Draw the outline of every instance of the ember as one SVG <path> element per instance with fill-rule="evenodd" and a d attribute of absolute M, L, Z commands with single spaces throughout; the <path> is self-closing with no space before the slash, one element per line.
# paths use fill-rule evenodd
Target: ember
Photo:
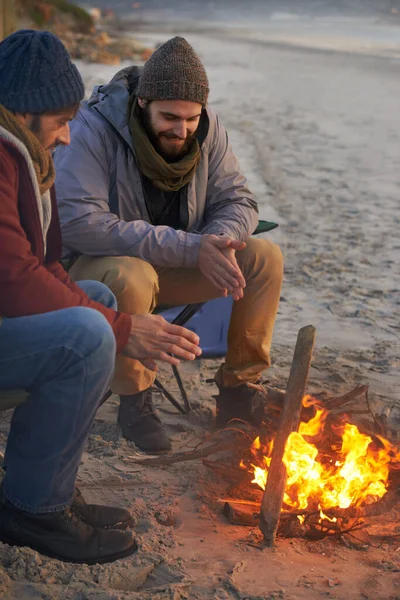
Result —
<path fill-rule="evenodd" d="M 313 407 L 314 414 L 308 422 L 300 422 L 299 432 L 292 432 L 287 441 L 283 458 L 287 473 L 287 481 L 284 498 L 283 511 L 303 510 L 308 509 L 325 511 L 332 508 L 346 508 L 375 502 L 386 494 L 389 474 L 389 464 L 395 457 L 396 452 L 389 442 L 378 436 L 371 437 L 360 432 L 356 426 L 349 423 L 332 428 L 328 435 L 324 435 L 325 424 L 329 411 L 322 407 L 318 400 L 308 395 L 303 398 L 303 407 Z M 251 459 L 241 462 L 240 466 L 251 472 L 254 476 L 252 483 L 265 490 L 274 442 L 263 444 L 258 436 L 251 447 Z M 329 439 L 329 447 L 325 444 Z"/>

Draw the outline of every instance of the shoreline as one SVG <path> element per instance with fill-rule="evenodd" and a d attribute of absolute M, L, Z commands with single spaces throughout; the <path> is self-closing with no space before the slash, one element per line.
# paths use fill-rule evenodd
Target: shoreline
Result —
<path fill-rule="evenodd" d="M 146 18 L 130 16 L 123 19 L 118 19 L 101 22 L 105 30 L 127 34 L 166 33 L 173 35 L 183 32 L 215 39 L 223 38 L 232 42 L 243 42 L 293 50 L 321 52 L 381 58 L 400 59 L 400 23 L 377 23 L 374 19 L 361 21 L 351 18 L 343 19 L 302 17 L 284 20 L 267 20 L 261 29 L 259 23 L 248 23 L 240 24 L 236 22 L 212 22 L 200 19 L 192 20 L 179 19 L 175 20 L 158 20 L 154 16 Z"/>

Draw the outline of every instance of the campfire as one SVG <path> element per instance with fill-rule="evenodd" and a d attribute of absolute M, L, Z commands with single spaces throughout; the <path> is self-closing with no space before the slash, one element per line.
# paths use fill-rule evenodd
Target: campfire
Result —
<path fill-rule="evenodd" d="M 388 492 L 390 485 L 390 476 L 400 464 L 400 453 L 383 436 L 376 434 L 368 435 L 359 431 L 358 427 L 342 418 L 333 417 L 320 401 L 306 394 L 301 402 L 307 419 L 300 422 L 298 432 L 292 432 L 288 437 L 282 460 L 286 470 L 287 478 L 280 518 L 285 529 L 292 533 L 295 526 L 284 517 L 295 517 L 303 527 L 297 530 L 303 533 L 307 524 L 315 538 L 322 534 L 337 533 L 342 530 L 343 522 L 353 515 L 356 520 L 368 512 L 367 508 L 379 502 Z M 251 484 L 261 492 L 265 492 L 275 441 L 257 436 L 243 459 L 239 462 L 239 467 L 252 475 Z M 254 524 L 258 516 L 253 509 L 262 503 L 228 500 L 225 512 L 230 520 L 244 524 Z M 243 507 L 251 507 L 250 511 Z M 360 526 L 358 521 L 354 526 Z"/>
<path fill-rule="evenodd" d="M 287 470 L 287 481 L 284 498 L 284 510 L 300 510 L 319 509 L 323 511 L 335 508 L 345 508 L 372 503 L 383 497 L 387 491 L 389 472 L 389 463 L 393 460 L 395 451 L 388 442 L 379 436 L 371 437 L 360 432 L 356 425 L 348 423 L 333 425 L 326 436 L 324 426 L 329 413 L 316 399 L 306 394 L 302 402 L 304 408 L 314 407 L 314 416 L 307 422 L 301 421 L 298 432 L 292 432 L 289 436 L 282 460 Z M 248 470 L 254 474 L 253 483 L 265 490 L 273 448 L 273 440 L 264 445 L 258 436 L 250 448 L 252 459 L 249 465 L 241 460 L 240 467 Z"/>
<path fill-rule="evenodd" d="M 352 399 L 365 392 L 368 405 L 368 386 L 360 386 L 342 398 L 332 399 L 325 403 L 304 393 L 310 365 L 316 329 L 310 326 L 300 330 L 295 351 L 284 404 L 276 436 L 256 437 L 245 456 L 240 461 L 239 467 L 253 476 L 250 485 L 263 492 L 262 499 L 254 502 L 227 500 L 223 511 L 231 522 L 254 525 L 259 522 L 266 545 L 273 545 L 277 533 L 289 535 L 301 535 L 316 539 L 330 535 L 339 535 L 362 528 L 362 517 L 383 513 L 397 503 L 397 488 L 400 470 L 400 453 L 385 437 L 376 431 L 360 431 L 356 424 L 350 421 L 346 405 Z M 375 429 L 380 429 L 380 423 L 375 419 Z"/>
<path fill-rule="evenodd" d="M 263 535 L 263 544 L 271 546 L 275 543 L 276 535 L 304 537 L 314 540 L 329 536 L 341 537 L 365 527 L 365 519 L 381 515 L 395 507 L 399 500 L 400 468 L 400 452 L 398 447 L 388 441 L 383 417 L 372 412 L 368 398 L 368 385 L 360 385 L 342 396 L 321 400 L 305 393 L 315 337 L 315 327 L 310 326 L 300 329 L 283 404 L 279 405 L 266 395 L 266 412 L 259 435 L 252 435 L 252 429 L 232 422 L 226 430 L 212 433 L 192 450 L 167 456 L 134 460 L 143 466 L 158 467 L 184 461 L 199 460 L 217 475 L 219 481 L 231 482 L 226 488 L 227 496 L 219 499 L 219 505 L 223 504 L 223 513 L 230 523 L 259 527 Z M 259 386 L 260 393 L 266 393 L 263 387 Z M 207 458 L 215 454 L 213 461 Z"/>

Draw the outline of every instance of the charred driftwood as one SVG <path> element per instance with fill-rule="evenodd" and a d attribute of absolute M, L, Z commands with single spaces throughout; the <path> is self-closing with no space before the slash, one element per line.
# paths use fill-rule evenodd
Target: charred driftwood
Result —
<path fill-rule="evenodd" d="M 343 407 L 347 404 L 352 401 L 356 398 L 367 393 L 369 385 L 359 385 L 352 390 L 341 396 L 337 397 L 330 398 L 322 403 L 326 409 L 330 411 L 337 410 Z"/>
<path fill-rule="evenodd" d="M 290 434 L 298 429 L 300 419 L 302 403 L 307 381 L 315 339 L 316 329 L 310 325 L 302 328 L 299 332 L 294 353 L 279 429 L 274 443 L 274 447 L 265 490 L 261 507 L 260 520 L 260 528 L 264 536 L 265 543 L 269 546 L 274 545 L 282 507 L 287 477 L 285 465 L 282 461 L 287 440 Z"/>
<path fill-rule="evenodd" d="M 280 515 L 277 533 L 285 537 L 303 537 L 314 540 L 318 540 L 328 537 L 340 537 L 366 527 L 365 519 L 382 515 L 390 511 L 400 503 L 400 473 L 395 472 L 390 483 L 387 494 L 381 499 L 373 503 L 360 506 L 351 506 L 347 508 L 324 508 L 325 515 L 321 515 L 320 509 L 309 507 L 305 509 L 290 509 L 283 503 L 283 511 Z M 227 497 L 219 499 L 219 502 L 224 503 L 223 513 L 229 522 L 236 525 L 255 527 L 260 525 L 260 518 L 261 502 Z M 388 539 L 394 540 L 400 537 L 400 534 L 388 535 Z M 381 539 L 380 536 L 374 536 L 370 534 L 370 538 Z"/>
<path fill-rule="evenodd" d="M 231 524 L 250 526 L 254 527 L 259 524 L 260 516 L 259 509 L 260 511 L 260 506 L 253 506 L 230 500 L 224 503 L 223 514 Z"/>

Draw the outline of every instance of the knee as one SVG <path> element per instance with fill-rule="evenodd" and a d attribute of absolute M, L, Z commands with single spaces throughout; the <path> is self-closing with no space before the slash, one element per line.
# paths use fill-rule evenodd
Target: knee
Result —
<path fill-rule="evenodd" d="M 86 280 L 82 281 L 76 281 L 77 285 L 88 295 L 91 300 L 98 302 L 111 309 L 116 310 L 117 308 L 117 301 L 113 293 L 105 284 L 98 281 L 92 280 Z"/>
<path fill-rule="evenodd" d="M 282 251 L 280 247 L 276 244 L 268 240 L 260 240 L 263 244 L 264 252 L 263 254 L 266 265 L 267 264 L 270 271 L 282 276 L 283 277 L 284 260 Z"/>
<path fill-rule="evenodd" d="M 242 266 L 239 261 L 239 263 L 245 275 L 246 279 L 257 274 L 267 275 L 270 278 L 283 280 L 283 273 L 284 261 L 282 252 L 279 246 L 269 240 L 257 238 L 248 238 L 246 248 L 243 252 L 244 253 Z M 240 255 L 242 253 L 238 253 L 238 260 Z"/>
<path fill-rule="evenodd" d="M 117 297 L 119 309 L 132 314 L 150 312 L 154 309 L 155 301 L 159 291 L 157 274 L 153 266 L 149 263 L 143 260 L 136 258 L 127 258 L 117 262 L 112 268 L 112 273 L 113 281 L 110 287 Z"/>
<path fill-rule="evenodd" d="M 104 316 L 97 310 L 85 307 L 74 307 L 69 309 L 67 334 L 68 338 L 66 345 L 83 359 L 95 355 L 98 360 L 104 362 L 114 361 L 116 353 L 116 342 L 114 333 L 110 325 Z"/>

